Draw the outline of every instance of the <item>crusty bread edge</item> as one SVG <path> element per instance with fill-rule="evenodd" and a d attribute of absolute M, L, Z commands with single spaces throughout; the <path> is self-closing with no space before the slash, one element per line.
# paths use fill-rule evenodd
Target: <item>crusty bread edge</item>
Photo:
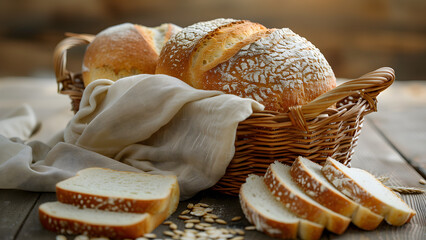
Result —
<path fill-rule="evenodd" d="M 277 175 L 273 169 L 274 164 L 283 164 L 276 161 L 276 162 L 270 165 L 266 171 L 264 179 L 265 183 L 273 195 L 280 201 L 292 212 L 297 216 L 308 220 L 314 222 L 318 223 L 326 227 L 326 229 L 334 233 L 338 234 L 342 234 L 347 228 L 351 221 L 349 218 L 323 207 L 318 203 L 318 206 L 312 204 L 304 199 L 299 197 L 293 193 L 286 186 L 277 176 Z"/>
<path fill-rule="evenodd" d="M 334 191 L 323 185 L 320 181 L 316 180 L 314 176 L 310 174 L 310 170 L 302 162 L 300 155 L 293 163 L 290 170 L 291 175 L 293 180 L 298 184 L 301 189 L 319 203 L 324 206 L 338 213 L 351 218 L 352 223 L 363 230 L 372 230 L 378 227 L 382 221 L 383 217 L 360 205 L 347 197 L 343 197 L 335 192 L 340 190 Z M 314 186 L 322 186 L 322 191 L 318 192 L 319 188 Z M 316 192 L 316 195 L 309 194 L 309 191 Z"/>
<path fill-rule="evenodd" d="M 246 197 L 243 192 L 243 185 L 240 189 L 239 200 L 240 198 L 240 204 L 244 214 L 249 221 L 251 223 L 255 225 L 256 229 L 272 237 L 286 239 L 290 238 L 294 239 L 298 236 L 302 239 L 318 239 L 321 237 L 323 230 L 323 226 L 309 221 L 303 220 L 296 222 L 292 223 L 280 222 L 269 218 L 260 212 L 256 210 L 256 207 L 249 203 L 246 199 Z M 262 227 L 264 226 L 270 226 L 270 229 Z"/>
<path fill-rule="evenodd" d="M 99 225 L 86 222 L 82 220 L 77 220 L 57 217 L 51 215 L 43 210 L 41 206 L 39 208 L 39 219 L 43 227 L 50 231 L 65 234 L 83 234 L 91 236 L 100 236 L 116 238 L 135 238 L 152 231 L 156 227 L 151 218 L 151 214 L 146 214 L 147 216 L 143 219 L 133 224 L 127 225 L 116 226 L 112 225 Z M 162 218 L 164 216 L 157 216 Z"/>
<path fill-rule="evenodd" d="M 400 226 L 410 221 L 410 219 L 417 213 L 412 209 L 397 195 L 396 196 L 401 199 L 402 203 L 406 205 L 408 211 L 404 211 L 397 209 L 391 207 L 386 204 L 367 191 L 363 188 L 353 179 L 342 171 L 336 163 L 337 161 L 331 158 L 328 158 L 325 163 L 322 171 L 324 175 L 332 184 L 334 180 L 344 180 L 343 184 L 335 185 L 336 188 L 353 200 L 358 203 L 376 213 L 384 217 L 387 223 L 396 226 Z M 392 192 L 391 190 L 380 182 L 384 188 L 388 188 Z M 371 175 L 370 173 L 366 172 L 367 173 Z"/>
<path fill-rule="evenodd" d="M 329 209 L 347 217 L 350 217 L 354 213 L 356 209 L 358 204 L 357 204 L 345 196 L 341 196 L 331 189 L 324 185 L 311 174 L 307 166 L 302 163 L 302 158 L 300 155 L 293 163 L 290 169 L 290 173 L 294 182 L 296 182 L 301 189 L 308 195 L 313 199 L 325 207 L 329 208 Z M 317 194 L 310 194 L 315 193 Z"/>
<path fill-rule="evenodd" d="M 176 209 L 179 202 L 180 191 L 176 176 L 170 175 L 166 177 L 172 177 L 176 180 L 172 185 L 168 194 L 163 198 L 145 200 L 143 199 L 136 199 L 115 197 L 111 197 L 72 191 L 64 189 L 59 185 L 62 181 L 56 184 L 56 196 L 59 202 L 70 204 L 83 208 L 93 208 L 103 210 L 128 212 L 137 213 L 147 213 L 156 214 L 166 210 L 170 211 L 170 216 Z M 81 173 L 88 169 L 83 169 L 71 178 L 78 178 Z M 129 172 L 127 171 L 117 171 L 120 172 Z M 106 168 L 97 168 L 101 170 Z"/>

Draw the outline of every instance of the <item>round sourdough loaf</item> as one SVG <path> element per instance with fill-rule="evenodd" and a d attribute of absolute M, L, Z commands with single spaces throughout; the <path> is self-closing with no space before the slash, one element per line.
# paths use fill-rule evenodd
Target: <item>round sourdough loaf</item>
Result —
<path fill-rule="evenodd" d="M 154 75 L 156 66 L 161 49 L 170 37 L 182 29 L 174 24 L 167 23 L 157 27 L 152 28 L 129 23 L 123 23 L 123 24 L 112 26 L 98 33 L 94 39 L 89 45 L 85 53 L 83 63 L 83 79 L 85 86 L 97 79 L 104 78 L 109 79 L 114 81 L 120 78 L 132 75 L 145 73 Z"/>
<path fill-rule="evenodd" d="M 336 86 L 335 76 L 330 66 L 323 55 L 313 44 L 286 28 L 280 29 L 269 29 L 260 24 L 244 20 L 224 19 L 216 19 L 211 21 L 197 23 L 187 27 L 175 35 L 166 43 L 161 52 L 156 70 L 156 74 L 165 74 L 179 78 L 195 88 L 209 90 L 217 90 L 243 97 L 251 98 L 263 104 L 266 110 L 285 112 L 290 106 L 303 105 Z"/>

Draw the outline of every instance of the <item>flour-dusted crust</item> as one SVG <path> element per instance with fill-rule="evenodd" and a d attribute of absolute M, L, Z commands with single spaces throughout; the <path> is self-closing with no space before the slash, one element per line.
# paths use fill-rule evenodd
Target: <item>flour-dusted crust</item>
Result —
<path fill-rule="evenodd" d="M 209 90 L 218 90 L 243 97 L 251 98 L 265 105 L 266 109 L 284 112 L 291 106 L 306 104 L 308 102 L 336 86 L 335 76 L 330 66 L 322 54 L 313 44 L 286 28 L 280 29 L 268 29 L 257 23 L 231 19 L 217 19 L 211 21 L 198 23 L 186 28 L 171 38 L 162 51 L 156 72 L 173 76 L 178 78 L 197 88 Z"/>
<path fill-rule="evenodd" d="M 389 224 L 397 226 L 401 226 L 410 220 L 416 213 L 413 209 L 412 209 L 397 195 L 379 181 L 371 174 L 363 170 L 356 168 L 349 168 L 331 158 L 328 158 L 322 169 L 324 176 L 338 189 L 347 196 L 359 204 L 384 217 Z M 377 191 L 372 191 L 367 189 L 365 184 L 374 185 Z M 384 192 L 388 197 L 382 195 Z M 391 202 L 387 201 L 392 198 Z"/>
<path fill-rule="evenodd" d="M 280 215 L 277 210 L 275 213 L 279 217 L 274 218 L 267 214 L 263 208 L 249 199 L 253 196 L 248 196 L 251 194 L 271 194 L 264 184 L 262 177 L 250 175 L 240 189 L 240 202 L 243 212 L 248 220 L 255 225 L 257 230 L 265 233 L 270 236 L 285 239 L 294 239 L 298 237 L 302 239 L 320 239 L 324 227 L 318 224 L 298 218 L 286 210 L 283 210 L 284 214 Z M 269 201 L 276 201 L 272 195 L 271 196 L 268 201 L 263 202 L 265 205 L 270 206 L 275 203 Z M 255 184 L 256 181 L 262 185 L 264 189 Z M 286 209 L 281 204 L 277 202 L 280 207 Z M 281 217 L 284 219 L 277 220 Z"/>
<path fill-rule="evenodd" d="M 322 206 L 307 195 L 291 180 L 290 171 L 290 167 L 278 162 L 275 162 L 268 167 L 264 180 L 267 186 L 270 190 L 277 198 L 281 202 L 296 215 L 301 218 L 309 220 L 320 224 L 326 227 L 330 231 L 337 234 L 342 234 L 347 228 L 350 223 L 350 219 L 327 208 Z"/>
<path fill-rule="evenodd" d="M 167 23 L 157 27 L 152 28 L 129 23 L 125 23 L 118 25 L 112 26 L 100 32 L 88 46 L 83 59 L 83 78 L 85 86 L 97 79 L 104 78 L 109 79 L 114 81 L 127 76 L 146 73 L 147 74 L 154 74 L 160 52 L 163 46 L 171 36 L 182 29 L 174 24 Z"/>
<path fill-rule="evenodd" d="M 353 223 L 358 227 L 365 230 L 374 230 L 382 222 L 383 218 L 381 215 L 376 214 L 348 198 L 338 190 L 322 175 L 321 166 L 303 157 L 298 157 L 293 163 L 291 167 L 290 173 L 293 179 L 303 191 L 313 199 L 322 205 L 338 213 L 351 218 Z"/>
<path fill-rule="evenodd" d="M 176 210 L 179 200 L 179 187 L 175 176 L 156 176 L 143 173 L 126 172 L 100 168 L 90 168 L 79 171 L 75 177 L 59 182 L 56 186 L 56 195 L 59 202 L 70 204 L 83 208 L 87 208 L 114 211 L 130 212 L 135 213 L 148 213 L 155 214 L 166 211 L 170 215 Z M 118 181 L 128 180 L 132 188 L 140 188 L 140 192 L 144 190 L 144 186 L 138 187 L 137 180 L 142 179 L 149 184 L 149 181 L 155 181 L 159 182 L 164 180 L 164 189 L 157 193 L 153 192 L 151 196 L 145 198 L 141 196 L 129 194 L 125 188 L 122 189 L 114 183 Z M 111 191 L 106 190 L 102 191 L 93 192 L 91 188 L 83 185 L 85 180 L 87 184 L 95 177 L 96 173 L 98 181 L 103 181 L 103 187 L 107 188 L 111 188 Z M 75 182 L 84 186 L 81 188 L 75 188 L 71 182 Z M 120 177 L 123 179 L 111 179 L 108 177 Z M 116 195 L 122 190 L 123 194 Z M 133 178 L 135 182 L 130 182 Z M 111 194 L 113 190 L 116 194 Z"/>

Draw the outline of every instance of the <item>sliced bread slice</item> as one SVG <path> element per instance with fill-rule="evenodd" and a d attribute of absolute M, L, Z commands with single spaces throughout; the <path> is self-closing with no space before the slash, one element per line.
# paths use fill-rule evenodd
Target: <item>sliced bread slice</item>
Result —
<path fill-rule="evenodd" d="M 347 217 L 337 213 L 321 205 L 312 199 L 300 189 L 296 183 L 292 179 L 290 172 L 290 166 L 285 165 L 277 161 L 269 166 L 265 175 L 264 180 L 267 186 L 274 196 L 280 201 L 291 211 L 297 216 L 320 224 L 330 231 L 337 234 L 342 234 L 347 228 L 351 220 Z"/>
<path fill-rule="evenodd" d="M 351 217 L 353 223 L 360 228 L 366 230 L 374 230 L 382 222 L 383 216 L 374 213 L 368 209 L 353 201 L 347 197 L 334 187 L 322 174 L 320 165 L 313 162 L 306 158 L 299 156 L 293 163 L 291 167 L 290 173 L 294 182 L 296 182 L 303 191 L 313 199 L 322 205 L 336 212 L 348 217 Z"/>
<path fill-rule="evenodd" d="M 149 213 L 154 214 L 168 210 L 169 216 L 176 210 L 179 200 L 179 188 L 176 177 L 171 175 L 169 176 L 155 175 L 143 173 L 130 172 L 99 168 L 88 168 L 78 172 L 76 176 L 69 178 L 56 184 L 56 193 L 58 201 L 78 206 L 82 208 L 89 208 L 113 211 L 120 211 L 138 213 Z"/>
<path fill-rule="evenodd" d="M 351 199 L 374 212 L 384 217 L 387 222 L 392 225 L 399 226 L 404 224 L 410 220 L 416 213 L 413 209 L 412 209 L 397 195 L 368 172 L 358 168 L 349 168 L 335 160 L 329 157 L 322 169 L 323 174 L 334 186 Z"/>
<path fill-rule="evenodd" d="M 265 184 L 262 177 L 255 175 L 249 175 L 245 183 L 241 186 L 239 196 L 242 209 L 247 219 L 256 226 L 257 230 L 261 231 L 270 236 L 287 239 L 289 238 L 294 239 L 298 236 L 302 239 L 319 239 L 322 233 L 324 227 L 322 225 L 298 218 L 283 206 L 271 193 Z"/>
<path fill-rule="evenodd" d="M 163 215 L 156 215 L 135 213 L 115 212 L 93 209 L 83 209 L 69 204 L 65 204 L 58 202 L 48 202 L 40 205 L 39 210 L 39 218 L 42 225 L 48 230 L 64 234 L 82 234 L 95 237 L 100 236 L 112 238 L 134 238 L 139 237 L 146 233 L 148 233 L 155 229 L 165 219 Z"/>

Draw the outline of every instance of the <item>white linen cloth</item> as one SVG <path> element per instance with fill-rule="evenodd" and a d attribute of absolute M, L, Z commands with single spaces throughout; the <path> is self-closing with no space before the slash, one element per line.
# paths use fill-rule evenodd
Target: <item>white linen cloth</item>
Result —
<path fill-rule="evenodd" d="M 200 191 L 211 187 L 223 176 L 228 165 L 234 154 L 235 133 L 239 122 L 247 118 L 255 110 L 262 110 L 263 106 L 251 99 L 245 99 L 215 91 L 206 91 L 194 89 L 178 79 L 163 75 L 139 75 L 121 79 L 114 83 L 109 80 L 96 80 L 86 87 L 80 105 L 80 109 L 64 130 L 64 142 L 60 142 L 52 148 L 40 142 L 24 144 L 0 136 L 0 188 L 13 188 L 36 191 L 53 191 L 56 183 L 75 174 L 79 170 L 87 167 L 96 166 L 121 170 L 142 171 L 154 174 L 172 174 L 177 176 L 181 192 L 181 199 L 187 199 Z"/>
<path fill-rule="evenodd" d="M 36 128 L 38 123 L 36 117 L 35 113 L 29 105 L 24 104 L 24 105 L 18 107 L 9 112 L 7 112 L 4 116 L 0 116 L 0 135 L 9 138 L 13 137 L 18 138 L 25 140 L 29 138 L 32 133 Z"/>

